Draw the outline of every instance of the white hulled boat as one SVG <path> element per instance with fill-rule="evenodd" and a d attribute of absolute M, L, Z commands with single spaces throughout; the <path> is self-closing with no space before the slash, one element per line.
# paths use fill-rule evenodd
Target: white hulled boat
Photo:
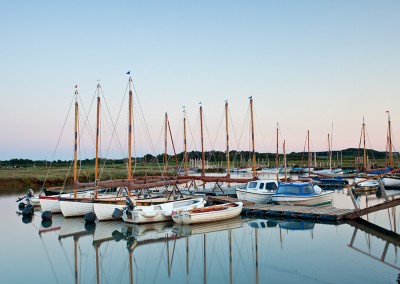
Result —
<path fill-rule="evenodd" d="M 272 180 L 260 180 L 252 181 L 247 183 L 245 188 L 236 188 L 236 193 L 239 200 L 244 200 L 253 202 L 258 203 L 266 203 L 270 202 L 273 194 L 275 194 L 276 190 L 278 187 L 278 181 L 270 179 Z"/>
<path fill-rule="evenodd" d="M 225 220 L 236 217 L 242 212 L 243 202 L 232 202 L 234 203 L 229 203 L 218 205 L 211 206 L 198 209 L 186 210 L 181 210 L 175 211 L 172 217 L 173 221 L 179 224 L 192 224 L 209 222 L 213 222 Z"/>
<path fill-rule="evenodd" d="M 205 203 L 203 198 L 189 199 L 147 206 L 139 206 L 135 207 L 133 199 L 128 198 L 126 203 L 132 202 L 124 211 L 123 209 L 122 217 L 125 222 L 138 224 L 145 223 L 157 222 L 168 221 L 172 219 L 172 215 L 178 210 L 187 210 L 197 208 L 203 208 Z"/>

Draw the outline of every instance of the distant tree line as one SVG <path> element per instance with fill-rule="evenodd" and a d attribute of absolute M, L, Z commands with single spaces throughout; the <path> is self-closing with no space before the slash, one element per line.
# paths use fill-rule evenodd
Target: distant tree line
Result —
<path fill-rule="evenodd" d="M 11 160 L 0 161 L 0 167 L 4 168 L 15 167 L 19 168 L 28 167 L 44 167 L 48 166 L 57 167 L 65 167 L 71 165 L 72 161 L 70 160 L 56 160 L 52 161 L 42 160 L 18 159 L 9 159 Z M 341 159 L 354 161 L 354 158 L 363 155 L 362 150 L 361 151 L 357 148 L 349 148 L 341 151 L 333 151 L 332 156 L 333 160 Z M 236 164 L 243 163 L 251 161 L 252 155 L 252 151 L 230 151 L 230 161 Z M 226 152 L 222 151 L 205 151 L 205 159 L 209 162 L 226 162 Z M 137 163 L 163 163 L 164 159 L 164 154 L 155 155 L 147 154 L 142 157 L 138 157 L 134 158 Z M 291 161 L 307 161 L 308 156 L 308 152 L 294 152 L 286 154 L 288 163 Z M 256 161 L 264 163 L 269 159 L 271 165 L 273 165 L 275 160 L 275 153 L 262 153 L 256 152 Z M 381 160 L 387 158 L 387 153 L 383 151 L 379 151 L 368 149 L 367 152 L 370 160 Z M 101 159 L 101 163 L 118 165 L 122 165 L 126 163 L 128 159 Z M 188 160 L 201 160 L 203 154 L 199 151 L 192 151 L 188 153 Z M 96 159 L 91 159 L 79 160 L 80 166 L 93 165 Z M 328 159 L 329 155 L 328 151 L 317 152 L 318 159 Z M 182 163 L 184 154 L 183 152 L 177 154 L 178 162 Z M 168 155 L 169 163 L 173 164 L 175 160 L 174 155 Z M 394 153 L 394 157 L 399 157 L 399 153 Z M 279 153 L 279 159 L 282 160 L 283 155 Z"/>

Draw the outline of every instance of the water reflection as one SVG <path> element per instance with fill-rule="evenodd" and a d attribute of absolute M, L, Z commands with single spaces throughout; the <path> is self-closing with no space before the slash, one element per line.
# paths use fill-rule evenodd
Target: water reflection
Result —
<path fill-rule="evenodd" d="M 169 222 L 138 225 L 128 224 L 118 221 L 100 222 L 88 227 L 82 218 L 65 219 L 60 215 L 55 214 L 50 222 L 41 222 L 40 217 L 36 214 L 30 222 L 30 226 L 21 225 L 27 233 L 29 228 L 39 231 L 39 242 L 29 233 L 30 242 L 37 247 L 37 254 L 45 255 L 48 260 L 37 265 L 37 271 L 44 270 L 34 279 L 43 283 L 231 283 L 298 282 L 302 283 L 325 282 L 329 283 L 350 282 L 387 282 L 394 281 L 400 269 L 398 262 L 398 249 L 400 237 L 397 233 L 398 227 L 398 213 L 394 207 L 377 215 L 372 214 L 367 218 L 374 223 L 378 223 L 376 217 L 390 219 L 383 227 L 374 226 L 366 220 L 344 223 L 331 222 L 327 223 L 277 218 L 253 219 L 244 219 L 240 217 L 222 222 L 191 225 L 178 225 Z M 362 202 L 375 202 L 376 197 L 368 196 L 368 201 L 362 195 Z M 344 273 L 336 273 L 331 270 L 333 266 Z M 381 271 L 379 275 L 373 274 L 373 268 Z M 323 262 L 323 267 L 317 264 Z"/>

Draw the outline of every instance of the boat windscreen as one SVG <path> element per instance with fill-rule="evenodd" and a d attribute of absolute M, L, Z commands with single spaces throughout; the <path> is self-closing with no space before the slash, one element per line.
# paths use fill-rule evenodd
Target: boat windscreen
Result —
<path fill-rule="evenodd" d="M 310 185 L 306 185 L 302 187 L 303 194 L 313 194 L 314 192 L 314 190 L 312 186 Z"/>
<path fill-rule="evenodd" d="M 266 185 L 265 189 L 270 190 L 276 190 L 277 188 L 277 186 L 275 182 L 268 182 L 270 183 L 266 183 Z"/>
<path fill-rule="evenodd" d="M 300 194 L 300 188 L 299 186 L 291 185 L 286 185 L 288 186 L 283 186 L 279 187 L 276 193 L 279 194 Z"/>
<path fill-rule="evenodd" d="M 248 186 L 248 188 L 252 189 L 257 187 L 257 182 L 250 182 Z"/>

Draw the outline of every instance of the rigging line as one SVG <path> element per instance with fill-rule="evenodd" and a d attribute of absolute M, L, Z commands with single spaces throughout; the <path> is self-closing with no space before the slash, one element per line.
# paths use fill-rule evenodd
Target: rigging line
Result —
<path fill-rule="evenodd" d="M 370 148 L 373 149 L 369 136 L 368 132 L 366 127 L 365 126 L 365 130 L 367 138 L 368 143 Z M 372 152 L 372 156 L 374 163 L 376 163 L 376 159 L 375 156 L 374 151 L 370 151 Z"/>
<path fill-rule="evenodd" d="M 125 99 L 128 87 L 128 84 L 127 84 L 122 102 L 118 113 L 117 118 L 115 123 L 113 122 L 111 114 L 107 104 L 106 99 L 103 92 L 102 88 L 100 88 L 102 96 L 104 100 L 111 124 L 112 134 L 108 148 L 106 153 L 106 157 L 108 156 L 109 150 L 111 146 L 111 143 L 115 135 L 116 138 L 122 154 L 124 156 L 125 154 L 120 140 L 118 136 L 116 131 L 116 127 L 118 123 L 122 110 L 123 103 Z M 107 118 L 106 115 L 105 118 Z"/>
<path fill-rule="evenodd" d="M 263 136 L 263 132 L 261 127 L 260 124 L 257 113 L 254 106 L 253 107 L 253 108 L 257 124 L 256 122 L 257 127 L 258 126 L 260 135 L 261 137 L 262 144 L 264 147 L 265 148 L 266 148 L 265 141 Z"/>
<path fill-rule="evenodd" d="M 142 107 L 140 103 L 139 96 L 136 90 L 136 88 L 134 83 L 132 80 L 132 83 L 133 89 L 137 99 L 138 104 L 140 111 L 141 116 L 142 114 L 143 121 L 147 132 L 144 132 L 148 135 L 150 142 L 150 143 L 152 147 L 154 152 L 155 152 L 155 149 L 153 143 L 151 139 L 150 132 L 145 118 L 144 115 Z"/>
<path fill-rule="evenodd" d="M 78 95 L 78 97 L 80 104 L 80 109 L 82 109 L 83 110 L 84 118 L 83 122 L 84 120 L 83 126 L 81 132 L 84 133 L 84 132 L 87 126 L 88 127 L 90 131 L 89 130 L 89 135 L 92 140 L 93 145 L 95 142 L 95 135 L 90 123 L 89 122 L 89 115 L 92 109 L 96 96 L 96 90 L 93 95 L 92 100 L 88 111 L 87 113 L 83 103 L 80 95 Z M 96 89 L 97 91 L 97 88 Z"/>
<path fill-rule="evenodd" d="M 199 123 L 199 118 L 196 116 L 197 117 L 195 123 L 195 127 L 194 132 L 193 132 L 191 127 L 190 124 L 189 119 L 187 115 L 187 112 L 186 114 L 187 120 L 187 124 L 189 129 L 190 135 L 191 133 L 190 137 L 192 138 L 191 144 L 192 142 L 192 145 L 189 145 L 189 149 L 193 144 L 194 148 L 194 151 L 197 152 L 198 152 L 198 148 L 195 141 L 193 133 L 198 133 L 197 132 L 197 131 Z"/>
<path fill-rule="evenodd" d="M 60 143 L 61 138 L 62 134 L 64 131 L 67 121 L 68 118 L 74 101 L 74 95 L 73 98 L 70 104 L 70 106 L 68 110 L 67 115 L 64 121 L 63 126 L 58 139 L 55 150 L 54 150 L 51 161 L 50 162 L 49 168 L 46 174 L 42 187 L 40 191 L 40 193 L 42 192 L 45 186 L 46 181 L 50 172 L 52 165 L 52 163 L 54 159 L 56 152 Z"/>
<path fill-rule="evenodd" d="M 54 277 L 55 278 L 57 283 L 59 283 L 59 281 L 57 275 L 55 271 L 54 266 L 51 260 L 47 249 L 44 244 L 42 237 L 40 235 L 40 238 L 41 242 L 46 254 L 48 260 L 50 264 L 51 269 L 53 273 Z"/>

